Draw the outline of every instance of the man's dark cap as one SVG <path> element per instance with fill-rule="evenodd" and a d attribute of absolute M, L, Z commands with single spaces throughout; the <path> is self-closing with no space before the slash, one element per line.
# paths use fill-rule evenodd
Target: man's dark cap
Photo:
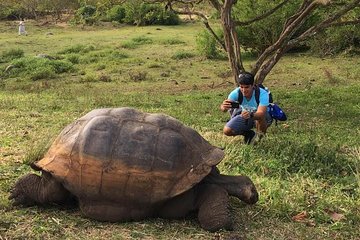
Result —
<path fill-rule="evenodd" d="M 238 82 L 239 86 L 240 84 L 245 85 L 253 85 L 254 83 L 254 75 L 248 72 L 242 72 L 244 73 L 240 73 L 238 78 Z"/>

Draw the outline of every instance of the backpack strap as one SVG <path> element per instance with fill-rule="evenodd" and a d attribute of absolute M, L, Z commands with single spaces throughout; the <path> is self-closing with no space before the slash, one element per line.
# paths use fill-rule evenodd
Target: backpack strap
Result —
<path fill-rule="evenodd" d="M 259 106 L 260 100 L 260 90 L 259 86 L 256 85 L 255 88 L 255 99 L 258 106 Z"/>
<path fill-rule="evenodd" d="M 241 106 L 243 99 L 242 91 L 241 93 L 240 89 L 240 87 L 238 90 L 238 101 Z"/>

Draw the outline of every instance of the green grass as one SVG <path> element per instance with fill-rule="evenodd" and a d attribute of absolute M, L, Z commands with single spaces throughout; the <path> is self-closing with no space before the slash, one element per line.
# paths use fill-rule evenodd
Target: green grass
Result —
<path fill-rule="evenodd" d="M 285 56 L 266 79 L 265 84 L 272 91 L 274 98 L 287 113 L 288 121 L 271 126 L 265 140 L 256 146 L 243 146 L 241 137 L 227 137 L 222 134 L 222 128 L 229 116 L 219 111 L 219 105 L 234 87 L 227 60 L 203 60 L 196 52 L 195 39 L 201 24 L 193 24 L 170 27 L 153 27 L 87 28 L 83 29 L 55 27 L 43 28 L 29 22 L 27 26 L 28 36 L 18 36 L 12 23 L 0 23 L 0 52 L 10 57 L 0 63 L 1 72 L 14 61 L 29 61 L 15 70 L 19 73 L 0 76 L 0 238 L 9 239 L 241 239 L 359 239 L 360 213 L 360 158 L 359 154 L 360 132 L 359 57 L 339 57 L 318 59 L 305 54 Z M 225 148 L 226 156 L 219 166 L 222 171 L 228 174 L 246 174 L 254 180 L 260 194 L 260 201 L 255 206 L 247 206 L 232 198 L 235 231 L 231 232 L 208 233 L 200 228 L 195 218 L 189 217 L 183 220 L 171 220 L 154 219 L 130 223 L 102 223 L 82 217 L 78 209 L 63 209 L 55 207 L 39 207 L 23 208 L 13 207 L 8 199 L 10 188 L 20 176 L 32 171 L 27 164 L 40 158 L 48 146 L 64 127 L 89 111 L 96 108 L 133 106 L 145 111 L 166 113 L 199 131 L 203 137 L 213 144 Z M 34 81 L 29 77 L 36 73 L 27 66 L 35 64 L 37 70 L 44 66 L 54 71 Z M 308 215 L 303 222 L 294 222 L 291 217 L 305 210 Z M 65 65 L 56 65 L 57 60 L 72 65 L 71 71 L 55 71 Z M 51 55 L 55 60 L 36 60 L 39 53 Z M 342 214 L 346 217 L 338 221 L 332 219 L 329 211 Z M 180 53 L 192 53 L 192 58 L 173 58 Z M 124 43 L 136 43 L 136 48 L 124 48 Z M 255 61 L 251 58 L 244 63 L 247 68 Z M 52 36 L 44 35 L 49 31 L 54 32 Z"/>

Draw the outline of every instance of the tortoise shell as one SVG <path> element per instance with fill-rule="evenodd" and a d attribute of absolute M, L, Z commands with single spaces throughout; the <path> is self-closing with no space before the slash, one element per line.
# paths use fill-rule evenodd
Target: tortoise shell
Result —
<path fill-rule="evenodd" d="M 171 198 L 189 189 L 200 181 L 211 171 L 211 167 L 219 163 L 222 159 L 224 154 L 222 150 L 211 145 L 194 130 L 184 125 L 176 119 L 166 115 L 145 113 L 132 108 L 110 108 L 106 109 L 97 109 L 90 112 L 65 128 L 56 139 L 43 159 L 36 163 L 39 168 L 50 173 L 59 181 L 73 194 L 79 198 L 88 201 L 96 201 L 100 199 L 112 202 L 136 201 L 151 204 Z"/>

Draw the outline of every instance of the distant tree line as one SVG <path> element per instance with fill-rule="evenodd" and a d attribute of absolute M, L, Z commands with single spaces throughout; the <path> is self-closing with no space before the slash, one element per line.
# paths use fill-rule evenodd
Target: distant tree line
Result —
<path fill-rule="evenodd" d="M 181 23 L 178 15 L 171 11 L 166 11 L 164 4 L 158 3 L 149 3 L 138 0 L 105 0 L 101 1 L 89 0 L 91 1 L 83 0 L 0 0 L 0 19 L 7 20 L 17 20 L 25 18 L 30 19 L 37 19 L 42 16 L 47 15 L 51 15 L 55 20 L 60 20 L 62 15 L 67 13 L 73 15 L 72 23 L 79 24 L 95 24 L 101 21 L 116 21 L 114 22 L 142 25 L 152 25 L 156 24 L 163 25 L 175 25 Z"/>
<path fill-rule="evenodd" d="M 239 73 L 246 71 L 243 62 L 243 54 L 252 51 L 258 56 L 255 63 L 251 65 L 249 70 L 254 74 L 257 83 L 262 83 L 266 77 L 286 52 L 297 50 L 302 47 L 309 48 L 323 54 L 336 54 L 344 51 L 353 54 L 360 54 L 360 0 L 240 0 L 143 0 L 149 2 L 162 2 L 170 9 L 179 14 L 192 14 L 201 18 L 208 33 L 203 35 L 210 41 L 202 39 L 198 42 L 204 45 L 207 54 L 212 54 L 207 50 L 216 44 L 222 52 L 226 52 L 236 84 Z M 209 20 L 209 16 L 201 8 L 206 1 L 217 14 L 216 20 L 221 29 L 216 29 L 211 26 L 214 22 Z"/>
<path fill-rule="evenodd" d="M 43 15 L 47 15 L 51 14 L 55 16 L 60 17 L 61 13 L 68 11 L 73 11 L 80 7 L 83 1 L 69 0 L 0 0 L 0 19 L 13 20 L 25 18 L 37 19 L 39 17 Z"/>
<path fill-rule="evenodd" d="M 308 50 L 321 55 L 332 55 L 342 53 L 360 54 L 360 0 L 339 0 L 335 1 L 325 0 L 189 0 L 105 0 L 101 1 L 91 0 L 0 0 L 0 19 L 15 20 L 26 18 L 36 19 L 44 15 L 50 15 L 59 20 L 64 13 L 72 15 L 71 24 L 96 24 L 102 22 L 113 22 L 137 25 L 175 25 L 180 23 L 179 15 L 188 15 L 203 22 L 207 31 L 200 32 L 197 39 L 198 48 L 203 55 L 209 58 L 216 58 L 225 53 L 229 60 L 235 78 L 241 72 L 245 70 L 242 61 L 242 53 L 249 52 L 259 57 L 251 70 L 257 77 L 257 82 L 262 82 L 266 76 L 285 53 L 291 51 L 301 51 Z M 213 24 L 219 28 L 215 28 L 209 25 Z"/>

